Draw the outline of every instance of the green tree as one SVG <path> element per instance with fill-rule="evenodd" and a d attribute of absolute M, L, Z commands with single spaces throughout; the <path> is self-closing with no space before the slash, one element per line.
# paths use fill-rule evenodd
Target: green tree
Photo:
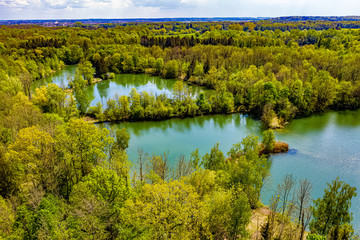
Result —
<path fill-rule="evenodd" d="M 349 185 L 342 181 L 338 178 L 330 184 L 328 182 L 328 187 L 324 191 L 323 197 L 318 199 L 314 200 L 314 205 L 311 209 L 313 217 L 312 221 L 310 223 L 310 229 L 312 233 L 316 233 L 321 235 L 326 236 L 332 228 L 339 229 L 346 224 L 350 224 L 352 220 L 352 213 L 349 212 L 351 205 L 351 199 L 357 195 L 356 188 Z M 348 227 L 352 230 L 346 230 L 349 231 L 353 231 L 351 226 Z"/>
<path fill-rule="evenodd" d="M 170 171 L 168 157 L 168 153 L 166 153 L 159 155 L 155 155 L 155 154 L 149 157 L 148 162 L 146 166 L 147 170 L 147 177 L 152 183 L 157 182 L 160 180 L 164 181 L 168 178 Z"/>
<path fill-rule="evenodd" d="M 105 116 L 102 104 L 99 102 L 98 101 L 96 105 L 89 108 L 88 113 L 90 115 L 101 121 L 105 121 L 106 120 L 106 116 Z"/>
<path fill-rule="evenodd" d="M 317 101 L 316 108 L 319 110 L 325 110 L 328 106 L 332 104 L 335 99 L 337 92 L 337 86 L 338 80 L 333 78 L 327 71 L 319 71 L 319 72 L 312 83 L 314 93 L 317 97 Z"/>
<path fill-rule="evenodd" d="M 83 61 L 78 64 L 78 68 L 77 68 L 79 72 L 87 83 L 89 85 L 91 85 L 93 82 L 95 71 L 95 70 L 92 65 L 90 61 Z"/>
<path fill-rule="evenodd" d="M 164 73 L 164 77 L 168 79 L 170 79 L 177 78 L 179 74 L 179 66 L 177 61 L 175 60 L 171 60 L 165 64 Z"/>
<path fill-rule="evenodd" d="M 81 114 L 85 114 L 90 105 L 90 100 L 85 88 L 86 88 L 87 83 L 81 75 L 80 75 L 78 71 L 75 75 L 73 80 L 72 83 L 74 90 L 74 95 L 77 102 L 77 107 Z"/>
<path fill-rule="evenodd" d="M 186 92 L 186 87 L 183 81 L 176 81 L 173 87 L 173 89 L 174 99 L 180 102 L 184 101 L 186 97 L 187 91 Z"/>
<path fill-rule="evenodd" d="M 225 168 L 225 158 L 223 153 L 219 148 L 219 143 L 217 143 L 211 150 L 210 154 L 208 153 L 203 156 L 202 163 L 205 169 L 214 170 L 220 170 Z"/>
<path fill-rule="evenodd" d="M 263 181 L 268 173 L 267 168 L 267 164 L 265 156 L 259 154 L 260 150 L 260 146 L 257 137 L 250 135 L 243 139 L 241 143 L 233 145 L 228 154 L 229 161 L 227 165 L 227 172 L 230 174 L 229 187 L 236 186 L 241 187 L 244 191 L 249 201 L 251 208 L 256 208 L 259 202 L 260 194 L 263 185 Z"/>
<path fill-rule="evenodd" d="M 130 136 L 129 132 L 128 134 L 125 128 L 121 128 L 123 129 L 117 129 L 115 134 L 116 134 L 115 142 L 113 146 L 113 149 L 120 149 L 124 150 L 128 148 L 129 144 Z"/>
<path fill-rule="evenodd" d="M 66 95 L 63 89 L 62 89 L 58 86 L 56 84 L 50 83 L 49 85 L 45 86 L 41 86 L 40 88 L 36 88 L 35 91 L 36 92 L 32 99 L 33 103 L 41 108 L 43 112 L 48 113 L 56 113 L 60 114 L 64 106 L 65 98 Z"/>
<path fill-rule="evenodd" d="M 80 182 L 75 185 L 70 197 L 70 202 L 74 209 L 75 209 L 72 214 L 79 221 L 82 231 L 78 232 L 82 238 L 86 238 L 90 236 L 95 239 L 116 239 L 119 234 L 119 229 L 121 229 L 121 222 L 124 217 L 123 213 L 123 209 L 125 202 L 130 196 L 130 190 L 126 180 L 119 177 L 115 171 L 96 166 L 93 171 Z"/>
<path fill-rule="evenodd" d="M 75 235 L 78 230 L 73 223 L 74 219 L 69 215 L 68 207 L 65 201 L 50 194 L 41 199 L 41 201 L 36 211 L 34 224 L 36 224 L 36 228 L 37 230 L 36 235 L 38 239 L 50 238 L 55 239 L 65 239 Z"/>
<path fill-rule="evenodd" d="M 161 75 L 162 71 L 164 67 L 164 62 L 162 58 L 158 58 L 157 60 L 156 58 L 155 67 L 155 74 L 157 75 Z"/>
<path fill-rule="evenodd" d="M 275 135 L 273 131 L 273 130 L 270 129 L 263 132 L 263 136 L 262 143 L 264 147 L 264 151 L 267 153 L 269 153 L 273 151 L 275 146 Z"/>
<path fill-rule="evenodd" d="M 130 92 L 130 98 L 129 96 L 130 104 L 130 115 L 131 119 L 138 120 L 143 119 L 144 115 L 144 110 L 142 106 L 141 105 L 141 95 L 137 92 L 135 88 L 132 88 Z"/>
<path fill-rule="evenodd" d="M 163 182 L 156 184 L 145 184 L 142 188 L 140 196 L 135 200 L 127 203 L 127 208 L 129 212 L 128 217 L 128 225 L 133 227 L 132 234 L 136 232 L 140 235 L 136 238 L 146 237 L 156 239 L 188 239 L 193 238 L 198 239 L 204 232 L 207 229 L 204 223 L 205 214 L 203 205 L 193 187 L 184 183 L 183 181 L 170 181 L 169 183 Z"/>
<path fill-rule="evenodd" d="M 63 116 L 65 121 L 69 121 L 72 118 L 77 118 L 79 115 L 79 110 L 77 109 L 77 105 L 73 94 L 71 92 L 65 100 L 64 107 L 62 112 L 62 116 Z"/>
<path fill-rule="evenodd" d="M 0 197 L 0 238 L 4 238 L 8 236 L 12 233 L 12 227 L 15 221 L 15 214 L 8 201 L 1 196 Z"/>
<path fill-rule="evenodd" d="M 332 240 L 343 239 L 352 239 L 354 232 L 352 225 L 349 224 L 349 223 L 345 223 L 347 224 L 333 226 L 330 230 L 328 235 L 328 239 Z"/>
<path fill-rule="evenodd" d="M 72 119 L 67 123 L 58 128 L 56 135 L 56 139 L 57 143 L 56 146 L 58 154 L 60 157 L 59 161 L 60 175 L 59 183 L 60 187 L 60 193 L 66 198 L 68 198 L 72 188 L 75 184 L 81 181 L 83 177 L 89 174 L 93 168 L 95 166 L 100 164 L 107 159 L 110 149 L 109 149 L 114 140 L 110 135 L 108 129 L 100 129 L 94 125 L 81 119 Z"/>
<path fill-rule="evenodd" d="M 193 74 L 194 76 L 201 77 L 204 75 L 204 69 L 202 64 L 198 62 L 197 61 L 193 72 Z"/>
<path fill-rule="evenodd" d="M 209 114 L 211 111 L 211 106 L 208 102 L 205 97 L 205 93 L 203 92 L 202 91 L 199 95 L 197 102 L 197 104 L 199 107 L 200 112 L 204 114 Z"/>
<path fill-rule="evenodd" d="M 33 127 L 25 128 L 19 131 L 16 141 L 9 146 L 9 150 L 7 156 L 16 167 L 18 169 L 17 178 L 19 182 L 18 184 L 24 183 L 26 187 L 22 189 L 27 192 L 33 188 L 37 188 L 41 187 L 50 192 L 57 190 L 56 178 L 58 174 L 56 166 L 56 162 L 55 153 L 53 149 L 54 141 L 50 134 L 34 126 Z"/>
<path fill-rule="evenodd" d="M 31 98 L 31 83 L 32 83 L 34 78 L 33 77 L 29 72 L 25 72 L 19 76 L 19 79 L 23 87 L 23 92 L 28 96 L 30 100 Z"/>
<path fill-rule="evenodd" d="M 12 95 L 13 96 L 17 95 L 17 94 L 23 90 L 23 86 L 21 82 L 18 77 L 10 77 L 6 75 L 2 81 L 1 76 L 0 78 L 0 90 Z M 4 73 L 5 75 L 5 72 Z"/>
<path fill-rule="evenodd" d="M 240 237 L 245 238 L 249 235 L 246 229 L 251 217 L 251 210 L 246 195 L 242 192 L 233 189 L 225 191 L 215 191 L 211 198 L 207 203 L 208 205 L 208 216 L 209 228 L 211 231 L 214 239 L 238 239 L 239 235 Z"/>

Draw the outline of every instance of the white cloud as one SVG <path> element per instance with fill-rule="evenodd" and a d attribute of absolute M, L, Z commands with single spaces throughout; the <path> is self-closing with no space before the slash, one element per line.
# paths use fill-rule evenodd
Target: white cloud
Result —
<path fill-rule="evenodd" d="M 270 17 L 296 15 L 352 15 L 359 14 L 357 10 L 360 9 L 360 1 L 348 0 L 339 1 L 334 0 L 248 0 L 0 0 L 0 19 L 12 19 L 64 18 L 145 18 L 168 17 L 253 17 L 257 16 Z"/>
<path fill-rule="evenodd" d="M 174 9 L 183 8 L 191 6 L 195 6 L 198 2 L 198 0 L 133 0 L 134 5 L 138 7 L 149 7 L 165 9 Z"/>
<path fill-rule="evenodd" d="M 30 5 L 28 1 L 26 0 L 0 0 L 0 6 L 8 7 L 12 8 L 16 8 L 23 7 Z"/>
<path fill-rule="evenodd" d="M 124 7 L 128 6 L 131 0 L 0 0 L 0 7 L 11 8 L 16 8 L 47 9 L 55 9 L 76 8 L 117 8 Z"/>

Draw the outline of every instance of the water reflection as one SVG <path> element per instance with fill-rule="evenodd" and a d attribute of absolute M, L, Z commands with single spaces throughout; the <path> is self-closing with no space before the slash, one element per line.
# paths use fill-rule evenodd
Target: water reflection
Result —
<path fill-rule="evenodd" d="M 169 148 L 170 154 L 177 157 L 181 154 L 189 155 L 194 149 L 199 148 L 201 152 L 206 153 L 218 141 L 225 153 L 230 149 L 232 145 L 241 141 L 249 132 L 261 137 L 260 123 L 252 119 L 239 114 L 233 114 L 231 115 L 224 115 L 204 116 L 192 118 L 180 119 L 172 119 L 158 122 L 154 121 L 142 122 L 135 122 L 131 123 L 127 122 L 117 124 L 105 123 L 97 125 L 100 127 L 106 127 L 112 129 L 121 128 L 125 127 L 131 135 L 129 153 L 133 157 L 138 147 L 148 146 L 149 152 L 163 152 Z M 258 130 L 253 131 L 248 129 L 249 125 Z M 150 142 L 146 140 L 151 139 Z"/>
<path fill-rule="evenodd" d="M 172 98 L 173 85 L 177 81 L 173 79 L 163 79 L 160 77 L 143 74 L 116 74 L 115 79 L 109 80 L 105 80 L 94 85 L 88 86 L 86 90 L 87 93 L 91 102 L 89 106 L 95 106 L 99 101 L 104 106 L 106 106 L 107 100 L 116 96 L 117 95 L 128 95 L 133 87 L 140 93 L 144 91 L 151 93 L 155 96 L 157 96 L 164 93 L 167 97 Z M 37 81 L 32 84 L 32 90 L 34 91 L 36 87 L 49 84 L 50 83 L 54 83 L 63 88 L 68 88 L 69 81 L 73 78 L 76 72 L 76 65 L 67 66 L 63 69 L 55 73 L 50 77 Z M 195 97 L 202 91 L 208 96 L 210 95 L 212 91 L 198 86 L 187 86 L 191 94 Z"/>
<path fill-rule="evenodd" d="M 267 182 L 262 191 L 262 200 L 267 204 L 277 186 L 285 174 L 292 174 L 298 179 L 309 179 L 313 184 L 313 199 L 322 196 L 326 183 L 330 182 L 337 177 L 360 190 L 360 137 L 360 110 L 356 111 L 330 112 L 300 119 L 296 119 L 282 129 L 275 131 L 277 139 L 289 143 L 291 149 L 289 153 L 270 156 L 269 163 L 271 177 Z M 146 122 L 122 123 L 114 126 L 119 127 L 126 127 L 131 134 L 130 145 L 128 151 L 131 161 L 137 158 L 137 148 L 143 148 L 144 152 L 155 153 L 170 152 L 169 159 L 174 166 L 176 159 L 181 153 L 188 157 L 193 150 L 199 147 L 200 155 L 210 151 L 211 147 L 219 141 L 222 152 L 227 153 L 233 144 L 240 142 L 246 135 L 251 134 L 261 137 L 263 129 L 261 123 L 249 117 L 238 114 L 231 115 L 220 115 L 181 119 L 174 119 L 158 122 Z M 354 214 L 354 226 L 360 226 L 360 198 L 355 198 L 352 203 L 352 210 Z M 109 123 L 102 126 L 110 127 Z"/>
<path fill-rule="evenodd" d="M 74 65 L 67 65 L 69 66 L 65 66 L 65 68 L 59 71 L 54 73 L 53 75 L 43 79 L 41 79 L 33 83 L 32 84 L 31 88 L 34 92 L 35 88 L 39 87 L 43 85 L 46 85 L 50 83 L 54 83 L 63 88 L 68 88 L 68 84 L 71 78 L 75 75 L 76 71 L 76 66 Z"/>

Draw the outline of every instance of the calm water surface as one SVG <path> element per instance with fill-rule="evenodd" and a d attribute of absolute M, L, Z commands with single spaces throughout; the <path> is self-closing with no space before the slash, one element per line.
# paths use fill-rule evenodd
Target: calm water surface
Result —
<path fill-rule="evenodd" d="M 172 98 L 173 87 L 176 80 L 172 79 L 163 79 L 157 76 L 152 76 L 144 74 L 116 74 L 115 79 L 109 80 L 105 80 L 97 84 L 91 85 L 86 88 L 87 93 L 91 101 L 90 106 L 93 106 L 100 102 L 105 106 L 108 99 L 117 96 L 126 95 L 128 96 L 132 88 L 134 88 L 140 93 L 146 91 L 155 95 L 165 94 L 167 97 Z M 32 86 L 33 90 L 37 87 L 51 83 L 54 83 L 63 88 L 68 88 L 69 81 L 76 74 L 76 65 L 67 66 L 50 77 L 37 81 Z M 202 87 L 196 86 L 191 86 L 189 89 L 193 96 L 197 96 L 203 90 L 207 95 L 211 93 L 211 91 Z"/>
<path fill-rule="evenodd" d="M 289 143 L 291 149 L 290 153 L 272 156 L 269 160 L 271 165 L 271 176 L 270 181 L 266 183 L 262 195 L 263 202 L 268 203 L 273 191 L 280 182 L 282 177 L 286 174 L 292 174 L 298 179 L 308 178 L 313 183 L 313 199 L 322 196 L 326 183 L 333 181 L 337 177 L 358 189 L 358 196 L 352 202 L 352 210 L 354 214 L 354 228 L 360 231 L 360 110 L 352 111 L 330 112 L 292 121 L 283 129 L 275 131 L 277 139 Z M 261 138 L 263 129 L 258 121 L 240 114 L 220 115 L 181 119 L 174 119 L 156 122 L 141 122 L 112 124 L 108 123 L 98 125 L 102 127 L 115 128 L 125 127 L 131 135 L 128 152 L 130 158 L 134 163 L 133 170 L 136 170 L 137 148 L 142 148 L 144 152 L 158 154 L 168 151 L 171 164 L 175 165 L 177 158 L 182 154 L 189 158 L 191 152 L 198 148 L 202 155 L 210 151 L 211 147 L 219 141 L 221 150 L 226 154 L 233 145 L 249 134 L 253 134 Z M 87 88 L 93 106 L 99 101 L 105 104 L 107 99 L 116 95 L 127 95 L 133 87 L 139 92 L 146 90 L 155 94 L 166 94 L 170 97 L 175 80 L 167 80 L 142 74 L 136 75 L 130 74 L 116 75 L 115 80 L 107 80 Z M 50 78 L 37 82 L 38 86 L 53 82 L 62 87 L 66 87 L 70 78 L 75 74 L 76 66 L 68 66 Z M 192 93 L 196 94 L 204 89 L 197 87 L 193 87 Z"/>
<path fill-rule="evenodd" d="M 290 143 L 291 153 L 275 155 L 269 159 L 271 166 L 271 178 L 265 185 L 262 195 L 263 201 L 267 204 L 272 195 L 274 190 L 285 174 L 292 174 L 298 179 L 308 178 L 313 184 L 313 198 L 317 198 L 323 195 L 323 191 L 327 184 L 337 177 L 351 185 L 357 187 L 359 195 L 352 202 L 352 210 L 354 214 L 354 227 L 359 231 L 360 217 L 360 121 L 360 111 L 344 111 L 340 112 L 330 112 L 301 119 L 294 120 L 284 128 L 275 132 L 277 139 Z M 148 153 L 161 153 L 169 150 L 170 162 L 174 165 L 178 156 L 184 154 L 187 158 L 197 147 L 202 155 L 209 151 L 218 141 L 223 152 L 227 153 L 233 144 L 240 142 L 246 135 L 251 134 L 262 137 L 262 128 L 259 122 L 248 117 L 238 114 L 222 115 L 208 116 L 184 119 L 174 119 L 157 122 L 142 122 L 111 124 L 107 123 L 99 125 L 108 128 L 120 128 L 125 127 L 131 135 L 128 152 L 130 158 L 134 163 L 134 167 L 136 171 L 137 148 L 141 148 Z"/>
<path fill-rule="evenodd" d="M 75 75 L 76 71 L 76 66 L 74 65 L 68 65 L 63 69 L 61 70 L 56 72 L 52 75 L 48 77 L 37 81 L 32 84 L 32 88 L 33 90 L 37 87 L 39 87 L 43 85 L 46 85 L 50 83 L 54 83 L 59 86 L 63 88 L 67 88 L 70 80 Z"/>

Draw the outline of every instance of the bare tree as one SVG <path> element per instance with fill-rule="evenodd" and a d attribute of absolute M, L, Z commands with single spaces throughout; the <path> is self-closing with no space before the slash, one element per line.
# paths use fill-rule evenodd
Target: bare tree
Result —
<path fill-rule="evenodd" d="M 192 166 L 190 162 L 186 160 L 185 156 L 184 155 L 180 155 L 178 162 L 174 170 L 173 175 L 174 179 L 180 179 L 185 176 L 189 175 L 192 171 Z"/>
<path fill-rule="evenodd" d="M 275 229 L 276 215 L 278 211 L 279 207 L 280 200 L 280 196 L 277 191 L 274 196 L 271 198 L 270 203 L 270 207 L 269 205 L 270 210 L 270 214 L 268 216 L 267 223 L 263 226 L 262 233 L 263 238 L 267 240 L 267 239 L 271 239 L 274 233 Z"/>
<path fill-rule="evenodd" d="M 144 182 L 144 167 L 147 161 L 148 157 L 148 155 L 146 154 L 144 154 L 143 149 L 139 148 L 138 149 L 138 158 L 137 163 L 139 166 L 139 175 L 141 183 L 143 180 Z"/>
<path fill-rule="evenodd" d="M 166 152 L 160 155 L 155 155 L 155 154 L 150 157 L 148 157 L 148 162 L 146 165 L 147 170 L 148 174 L 155 174 L 159 176 L 162 180 L 166 180 L 167 179 L 170 172 L 169 164 L 168 159 L 168 153 Z"/>
<path fill-rule="evenodd" d="M 311 182 L 306 179 L 304 180 L 300 180 L 299 183 L 300 186 L 297 192 L 297 202 L 296 202 L 298 209 L 298 222 L 300 225 L 300 240 L 302 240 L 304 235 L 304 232 L 306 227 L 309 223 L 311 216 L 309 209 L 309 205 L 311 198 L 310 199 L 312 189 L 312 185 Z"/>
<path fill-rule="evenodd" d="M 283 178 L 281 183 L 278 187 L 279 195 L 280 195 L 281 207 L 282 214 L 284 214 L 288 207 L 290 202 L 290 197 L 293 191 L 293 189 L 295 185 L 295 179 L 292 174 L 286 174 Z"/>
<path fill-rule="evenodd" d="M 292 174 L 286 174 L 283 178 L 281 183 L 278 185 L 278 189 L 280 204 L 281 204 L 280 208 L 281 212 L 279 236 L 278 238 L 281 239 L 285 228 L 287 219 L 289 219 L 293 213 L 294 209 L 294 203 L 295 199 L 294 193 L 295 179 Z M 292 196 L 292 199 L 289 198 Z"/>

